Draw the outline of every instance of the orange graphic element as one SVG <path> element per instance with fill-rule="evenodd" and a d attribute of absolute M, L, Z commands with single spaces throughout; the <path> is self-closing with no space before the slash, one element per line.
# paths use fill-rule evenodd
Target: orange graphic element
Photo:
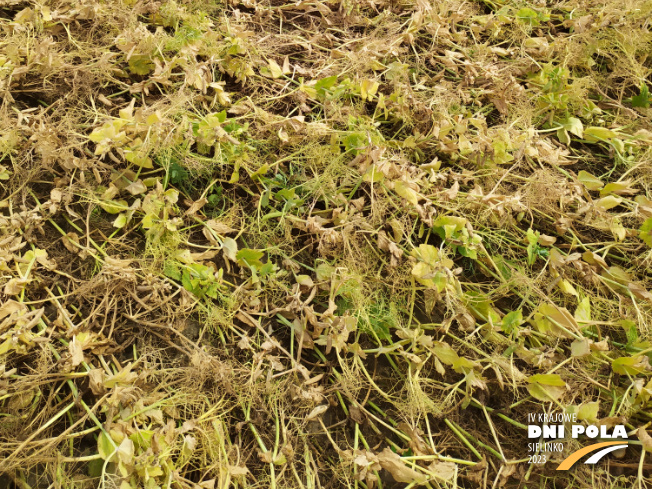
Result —
<path fill-rule="evenodd" d="M 561 463 L 556 470 L 567 470 L 571 468 L 579 459 L 588 454 L 595 451 L 608 446 L 627 444 L 626 440 L 622 440 L 620 441 L 604 442 L 590 445 L 579 450 L 573 453 L 561 462 Z"/>

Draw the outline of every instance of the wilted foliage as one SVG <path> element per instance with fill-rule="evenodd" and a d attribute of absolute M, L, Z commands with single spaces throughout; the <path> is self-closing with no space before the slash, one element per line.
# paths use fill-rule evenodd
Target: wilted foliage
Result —
<path fill-rule="evenodd" d="M 32 488 L 427 487 L 645 487 L 650 484 L 651 367 L 652 261 L 651 1 L 563 2 L 324 0 L 275 1 L 10 0 L 0 3 L 0 271 L 0 487 Z M 547 465 L 527 465 L 527 413 L 574 412 L 583 423 L 624 424 L 640 445 L 605 464 L 555 472 L 564 454 L 551 454 Z"/>

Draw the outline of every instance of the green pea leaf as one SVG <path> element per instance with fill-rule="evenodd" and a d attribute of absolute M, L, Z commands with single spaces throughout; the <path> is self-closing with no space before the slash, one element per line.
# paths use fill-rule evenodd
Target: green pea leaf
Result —
<path fill-rule="evenodd" d="M 650 107 L 651 101 L 652 103 L 652 98 L 650 98 L 649 90 L 646 84 L 642 82 L 639 95 L 631 97 L 631 103 L 633 107 L 641 107 L 646 108 Z"/>
<path fill-rule="evenodd" d="M 262 267 L 263 263 L 259 260 L 265 255 L 262 251 L 251 249 L 245 248 L 238 251 L 236 255 L 236 259 L 241 265 Z"/>
<path fill-rule="evenodd" d="M 115 459 L 115 452 L 116 448 L 115 442 L 111 439 L 109 435 L 102 431 L 98 437 L 98 452 L 102 459 L 107 460 L 111 459 L 111 460 Z"/>
<path fill-rule="evenodd" d="M 146 55 L 133 55 L 129 60 L 129 68 L 132 73 L 143 76 L 149 74 L 155 67 L 154 63 L 152 62 L 150 57 Z"/>
<path fill-rule="evenodd" d="M 649 364 L 643 360 L 644 356 L 635 356 L 633 357 L 623 357 L 613 360 L 612 364 L 612 368 L 615 373 L 622 375 L 635 375 L 645 373 Z"/>
<path fill-rule="evenodd" d="M 595 191 L 602 189 L 604 186 L 604 184 L 599 178 L 583 170 L 578 173 L 578 179 L 588 190 Z"/>

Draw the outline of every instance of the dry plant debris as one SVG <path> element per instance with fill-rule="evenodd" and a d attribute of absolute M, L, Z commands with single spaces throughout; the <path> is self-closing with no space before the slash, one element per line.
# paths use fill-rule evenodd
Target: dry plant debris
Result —
<path fill-rule="evenodd" d="M 518 0 L 298 0 L 169 1 L 165 0 L 3 0 L 0 5 L 0 486 L 8 488 L 271 488 L 513 487 L 642 488 L 651 486 L 652 359 L 652 111 L 651 0 L 525 2 Z M 609 425 L 623 423 L 641 446 L 599 465 L 556 473 L 557 453 L 546 465 L 528 465 L 525 452 L 527 412 L 577 412 L 579 419 Z"/>

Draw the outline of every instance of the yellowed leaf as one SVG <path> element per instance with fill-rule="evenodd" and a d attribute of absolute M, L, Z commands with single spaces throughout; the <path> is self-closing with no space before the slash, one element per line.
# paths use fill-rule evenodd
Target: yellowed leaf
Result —
<path fill-rule="evenodd" d="M 377 455 L 378 460 L 382 468 L 386 470 L 391 474 L 395 481 L 408 484 L 416 483 L 417 484 L 423 484 L 427 481 L 427 477 L 413 469 L 406 466 L 405 463 L 398 454 L 394 453 L 390 448 L 385 448 L 381 453 Z"/>
<path fill-rule="evenodd" d="M 326 404 L 325 405 L 321 405 L 317 406 L 306 416 L 305 421 L 310 421 L 315 419 L 319 417 L 325 413 L 328 409 L 330 405 Z"/>
<path fill-rule="evenodd" d="M 277 62 L 272 59 L 270 59 L 269 61 L 268 59 L 269 69 L 272 77 L 276 79 L 282 77 L 284 73 L 283 72 L 282 68 L 279 66 Z"/>
<path fill-rule="evenodd" d="M 557 238 L 543 234 L 540 234 L 538 238 L 538 243 L 542 246 L 547 246 L 545 247 L 552 246 L 557 240 Z"/>
<path fill-rule="evenodd" d="M 82 344 L 75 335 L 68 345 L 68 348 L 71 355 L 71 363 L 74 368 L 79 365 L 83 362 L 84 358 Z"/>
<path fill-rule="evenodd" d="M 631 282 L 628 284 L 628 288 L 634 296 L 638 298 L 643 300 L 647 300 L 648 302 L 652 303 L 652 294 L 643 287 L 635 283 Z"/>
<path fill-rule="evenodd" d="M 621 204 L 624 199 L 611 195 L 602 198 L 595 202 L 595 206 L 603 210 L 608 210 L 613 208 Z"/>
<path fill-rule="evenodd" d="M 400 181 L 396 181 L 394 184 L 394 189 L 397 194 L 405 199 L 412 204 L 416 206 L 418 204 L 419 196 L 417 192 L 409 186 L 406 182 Z"/>
<path fill-rule="evenodd" d="M 603 188 L 604 184 L 599 178 L 583 170 L 578 173 L 578 178 L 581 183 L 589 190 L 595 191 Z"/>
<path fill-rule="evenodd" d="M 645 451 L 652 452 L 652 438 L 647 432 L 644 427 L 640 427 L 637 432 L 637 436 L 642 443 L 643 448 Z"/>
<path fill-rule="evenodd" d="M 439 479 L 445 481 L 450 481 L 454 479 L 457 472 L 457 467 L 455 463 L 451 462 L 433 461 L 428 467 L 428 471 L 434 474 Z"/>
<path fill-rule="evenodd" d="M 29 281 L 28 279 L 12 278 L 5 284 L 4 291 L 5 295 L 16 295 L 20 294 L 24 287 Z"/>

